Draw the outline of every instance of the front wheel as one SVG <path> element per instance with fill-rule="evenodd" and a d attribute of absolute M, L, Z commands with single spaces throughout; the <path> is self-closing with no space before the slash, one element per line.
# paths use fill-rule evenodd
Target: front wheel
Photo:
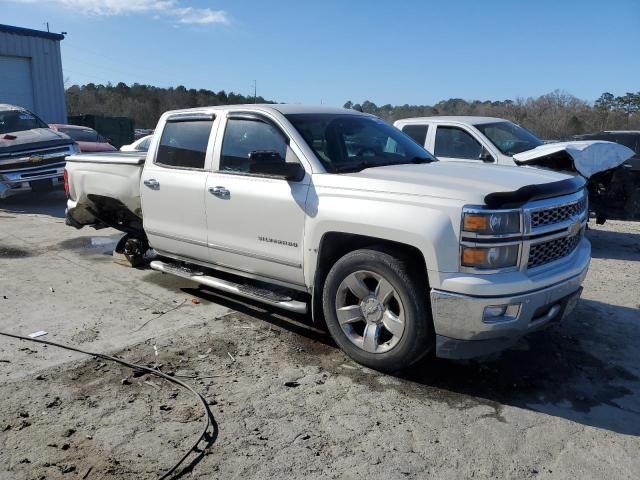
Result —
<path fill-rule="evenodd" d="M 328 330 L 340 348 L 358 363 L 382 371 L 397 371 L 414 363 L 430 351 L 434 343 L 433 327 L 427 299 L 428 292 L 426 284 L 417 274 L 411 272 L 408 261 L 393 253 L 383 250 L 363 249 L 349 253 L 336 262 L 326 278 L 323 294 L 323 310 Z"/>

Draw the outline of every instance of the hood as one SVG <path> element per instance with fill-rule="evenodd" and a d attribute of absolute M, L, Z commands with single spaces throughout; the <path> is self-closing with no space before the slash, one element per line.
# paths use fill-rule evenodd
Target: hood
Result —
<path fill-rule="evenodd" d="M 553 168 L 553 164 L 544 161 L 559 155 L 567 155 L 571 158 L 576 171 L 586 178 L 590 178 L 594 174 L 617 167 L 633 156 L 635 152 L 625 146 L 612 142 L 596 140 L 592 141 L 577 141 L 546 144 L 512 156 L 517 165 L 540 165 Z"/>
<path fill-rule="evenodd" d="M 0 134 L 0 154 L 18 152 L 18 151 L 49 147 L 74 143 L 69 136 L 51 129 L 45 128 L 34 129 Z M 8 137 L 15 137 L 14 139 L 6 138 Z"/>
<path fill-rule="evenodd" d="M 81 152 L 103 152 L 116 151 L 117 149 L 110 144 L 106 142 L 92 142 L 76 141 L 79 147 Z"/>
<path fill-rule="evenodd" d="M 524 169 L 514 166 L 488 165 L 484 163 L 475 164 L 467 162 L 442 162 L 438 161 L 426 164 L 410 164 L 371 168 L 356 173 L 346 174 L 331 174 L 333 184 L 339 183 L 341 187 L 373 191 L 441 198 L 457 199 L 471 204 L 484 205 L 486 195 L 498 192 L 513 192 L 531 185 L 558 183 L 573 178 L 566 174 L 540 169 Z"/>

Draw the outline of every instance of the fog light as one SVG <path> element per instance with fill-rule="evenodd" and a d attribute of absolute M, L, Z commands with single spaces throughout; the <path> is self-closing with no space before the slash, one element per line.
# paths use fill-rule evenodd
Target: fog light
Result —
<path fill-rule="evenodd" d="M 502 305 L 493 305 L 485 307 L 483 315 L 483 323 L 495 323 L 511 321 L 517 319 L 520 308 L 520 304 L 504 304 Z"/>
<path fill-rule="evenodd" d="M 507 305 L 501 305 L 497 306 L 489 306 L 485 307 L 484 314 L 484 319 L 486 319 L 503 316 L 506 312 L 507 308 Z"/>

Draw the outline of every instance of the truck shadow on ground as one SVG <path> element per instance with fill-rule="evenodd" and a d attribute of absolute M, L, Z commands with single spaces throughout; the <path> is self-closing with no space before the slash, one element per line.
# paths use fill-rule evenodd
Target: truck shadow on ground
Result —
<path fill-rule="evenodd" d="M 502 413 L 504 406 L 513 406 L 567 419 L 585 425 L 640 437 L 640 377 L 633 372 L 640 340 L 640 325 L 632 323 L 638 316 L 638 310 L 583 300 L 573 317 L 564 324 L 526 337 L 516 347 L 481 361 L 449 361 L 430 356 L 395 376 L 402 384 L 393 386 L 376 380 L 379 375 L 367 375 L 358 369 L 339 369 L 346 359 L 327 334 L 316 328 L 309 316 L 289 314 L 255 303 L 200 288 L 182 288 L 184 292 L 204 300 L 228 307 L 242 314 L 272 324 L 300 337 L 291 340 L 304 346 L 305 354 L 292 350 L 294 362 L 319 365 L 335 374 L 350 376 L 354 382 L 366 383 L 376 390 L 396 389 L 415 398 L 446 403 L 453 409 L 468 409 L 483 405 L 491 406 L 496 413 L 488 415 L 507 423 Z M 606 318 L 620 319 L 612 333 L 611 323 L 602 322 Z"/>
<path fill-rule="evenodd" d="M 606 230 L 599 230 L 591 229 L 587 231 L 587 237 L 591 243 L 592 247 L 592 258 L 599 258 L 632 261 L 640 261 L 640 234 L 625 232 L 621 232 Z"/>
<path fill-rule="evenodd" d="M 31 214 L 46 215 L 57 218 L 65 218 L 66 198 L 65 194 L 63 190 L 53 190 L 53 191 L 34 194 L 17 195 L 0 201 L 0 218 L 16 216 L 22 214 Z"/>

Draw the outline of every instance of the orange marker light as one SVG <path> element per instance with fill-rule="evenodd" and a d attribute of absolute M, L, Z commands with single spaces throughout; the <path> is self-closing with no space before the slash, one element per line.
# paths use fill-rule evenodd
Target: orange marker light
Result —
<path fill-rule="evenodd" d="M 465 214 L 463 222 L 463 230 L 472 232 L 479 231 L 489 231 L 489 218 L 487 215 L 471 214 Z"/>
<path fill-rule="evenodd" d="M 481 248 L 463 247 L 462 252 L 462 264 L 466 266 L 472 266 L 485 265 L 487 258 L 487 249 Z"/>

